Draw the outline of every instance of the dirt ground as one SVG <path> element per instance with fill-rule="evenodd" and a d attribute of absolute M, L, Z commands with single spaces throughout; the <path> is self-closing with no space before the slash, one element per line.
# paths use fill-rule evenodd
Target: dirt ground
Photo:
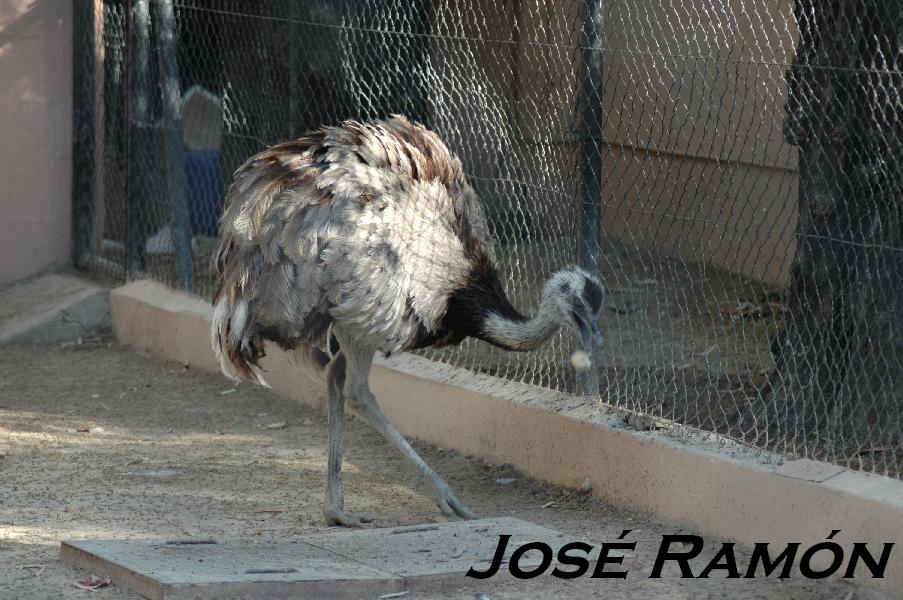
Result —
<path fill-rule="evenodd" d="M 59 541 L 74 538 L 109 538 L 251 536 L 284 539 L 325 529 L 321 515 L 324 487 L 326 427 L 323 414 L 259 388 L 243 385 L 236 389 L 223 377 L 193 370 L 118 346 L 107 336 L 68 346 L 0 346 L 0 598 L 23 600 L 67 598 L 126 599 L 138 596 L 114 586 L 95 592 L 77 589 L 73 584 L 90 574 L 62 564 L 58 558 Z M 406 598 L 473 598 L 483 592 L 490 598 L 839 598 L 881 598 L 878 592 L 842 581 L 681 579 L 672 571 L 663 579 L 646 578 L 662 534 L 692 530 L 609 506 L 591 497 L 532 480 L 504 465 L 491 465 L 438 448 L 420 446 L 424 456 L 480 515 L 517 516 L 590 541 L 615 540 L 623 528 L 634 530 L 629 539 L 638 541 L 636 563 L 627 580 L 557 580 L 546 577 L 527 581 L 500 583 L 475 582 L 462 591 L 409 594 Z M 345 490 L 348 509 L 372 511 L 379 516 L 377 527 L 442 521 L 425 485 L 388 445 L 354 418 L 349 417 L 345 437 Z M 710 540 L 705 555 L 710 557 L 718 546 Z M 513 476 L 514 482 L 503 486 L 495 480 Z"/>

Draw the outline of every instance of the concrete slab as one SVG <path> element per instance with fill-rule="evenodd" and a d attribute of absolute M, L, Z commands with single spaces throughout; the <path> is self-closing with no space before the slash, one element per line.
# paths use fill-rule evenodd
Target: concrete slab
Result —
<path fill-rule="evenodd" d="M 238 539 L 204 540 L 87 540 L 62 542 L 60 560 L 91 571 L 153 600 L 233 598 L 279 599 L 376 597 L 383 594 L 415 590 L 424 585 L 453 589 L 470 581 L 464 576 L 471 566 L 484 570 L 493 558 L 500 534 L 512 535 L 504 561 L 519 546 L 530 541 L 544 541 L 554 549 L 566 542 L 563 533 L 513 518 L 500 518 L 405 527 L 355 530 L 305 536 L 289 542 L 253 541 Z M 540 564 L 541 556 L 534 551 L 525 554 L 519 564 L 524 569 Z"/>
<path fill-rule="evenodd" d="M 110 307 L 108 290 L 100 288 L 81 278 L 63 274 L 50 274 L 14 285 L 0 292 L 0 344 L 16 341 L 26 341 L 46 343 L 56 343 L 75 340 L 96 327 L 110 322 Z"/>
<path fill-rule="evenodd" d="M 465 574 L 472 567 L 484 571 L 492 561 L 500 534 L 512 535 L 502 561 L 504 565 L 517 547 L 532 541 L 542 541 L 556 549 L 568 541 L 561 532 L 513 518 L 495 518 L 387 529 L 373 529 L 305 537 L 306 542 L 341 556 L 352 556 L 363 564 L 404 578 L 406 590 L 412 591 L 424 584 L 436 585 L 440 583 L 451 588 L 464 583 Z M 537 552 L 527 552 L 519 561 L 519 566 L 526 570 L 541 564 L 541 555 Z M 500 571 L 497 579 L 504 577 L 508 571 Z"/>
<path fill-rule="evenodd" d="M 300 541 L 279 543 L 251 542 L 244 540 L 211 540 L 207 543 L 168 542 L 164 540 L 88 540 L 62 543 L 60 555 L 63 561 L 88 570 L 102 577 L 110 576 L 115 585 L 128 588 L 153 600 L 241 598 L 268 599 L 309 598 L 345 598 L 368 594 L 380 594 L 404 591 L 404 580 L 387 572 L 377 570 Z"/>

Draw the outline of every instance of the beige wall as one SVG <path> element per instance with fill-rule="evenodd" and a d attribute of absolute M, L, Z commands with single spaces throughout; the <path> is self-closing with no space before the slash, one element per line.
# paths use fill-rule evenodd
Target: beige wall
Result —
<path fill-rule="evenodd" d="M 611 235 L 694 262 L 704 262 L 769 283 L 786 284 L 796 247 L 797 192 L 796 149 L 783 141 L 782 130 L 786 98 L 785 65 L 791 63 L 797 33 L 790 0 L 725 0 L 714 9 L 710 0 L 691 0 L 641 8 L 627 2 L 613 2 L 606 14 L 605 40 L 604 137 L 607 143 L 603 172 L 604 229 Z"/>
<path fill-rule="evenodd" d="M 795 250 L 797 186 L 796 150 L 782 139 L 786 86 L 783 66 L 791 62 L 797 33 L 789 0 L 699 0 L 665 3 L 609 2 L 604 3 L 602 225 L 605 234 L 628 244 L 650 249 L 691 262 L 706 263 L 772 284 L 786 285 Z M 575 197 L 584 147 L 573 124 L 577 96 L 582 93 L 583 43 L 580 3 L 542 0 L 452 0 L 441 4 L 434 17 L 434 33 L 446 36 L 433 41 L 433 58 L 440 72 L 441 92 L 435 118 L 477 181 L 514 180 L 530 184 L 514 188 L 519 209 L 534 216 L 553 239 L 566 240 L 576 234 Z M 483 183 L 491 211 L 494 187 Z M 456 140 L 460 131 L 471 133 Z"/>
<path fill-rule="evenodd" d="M 70 258 L 71 152 L 72 74 L 72 4 L 70 0 L 0 0 L 0 285 L 49 269 L 66 265 Z"/>

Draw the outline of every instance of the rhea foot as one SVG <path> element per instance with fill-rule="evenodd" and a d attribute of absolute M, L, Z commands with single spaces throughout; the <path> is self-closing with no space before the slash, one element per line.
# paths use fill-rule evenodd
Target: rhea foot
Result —
<path fill-rule="evenodd" d="M 351 512 L 336 508 L 325 508 L 324 515 L 327 525 L 331 526 L 358 527 L 364 524 L 374 521 L 375 517 L 371 513 L 361 512 Z"/>
<path fill-rule="evenodd" d="M 433 490 L 437 504 L 441 512 L 447 516 L 456 516 L 462 519 L 469 520 L 477 519 L 478 517 L 470 508 L 457 498 L 448 485 L 443 480 L 439 479 L 438 481 L 433 481 L 431 486 Z"/>

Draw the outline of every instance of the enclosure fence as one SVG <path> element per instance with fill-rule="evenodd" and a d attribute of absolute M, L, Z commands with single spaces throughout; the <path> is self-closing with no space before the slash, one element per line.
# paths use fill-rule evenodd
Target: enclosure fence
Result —
<path fill-rule="evenodd" d="M 607 339 L 590 382 L 577 382 L 568 361 L 572 340 L 565 334 L 535 353 L 505 353 L 478 341 L 425 353 L 434 360 L 566 392 L 597 392 L 599 402 L 625 409 L 635 426 L 711 434 L 781 456 L 809 457 L 899 478 L 903 462 L 903 62 L 903 4 L 895 0 L 269 0 L 77 0 L 75 20 L 75 103 L 74 262 L 117 279 L 148 277 L 209 298 L 215 282 L 209 266 L 224 196 L 234 170 L 254 152 L 322 125 L 402 113 L 436 130 L 462 159 L 466 175 L 486 206 L 506 287 L 516 306 L 531 314 L 544 278 L 561 266 L 578 263 L 598 274 L 608 290 L 600 325 Z"/>

